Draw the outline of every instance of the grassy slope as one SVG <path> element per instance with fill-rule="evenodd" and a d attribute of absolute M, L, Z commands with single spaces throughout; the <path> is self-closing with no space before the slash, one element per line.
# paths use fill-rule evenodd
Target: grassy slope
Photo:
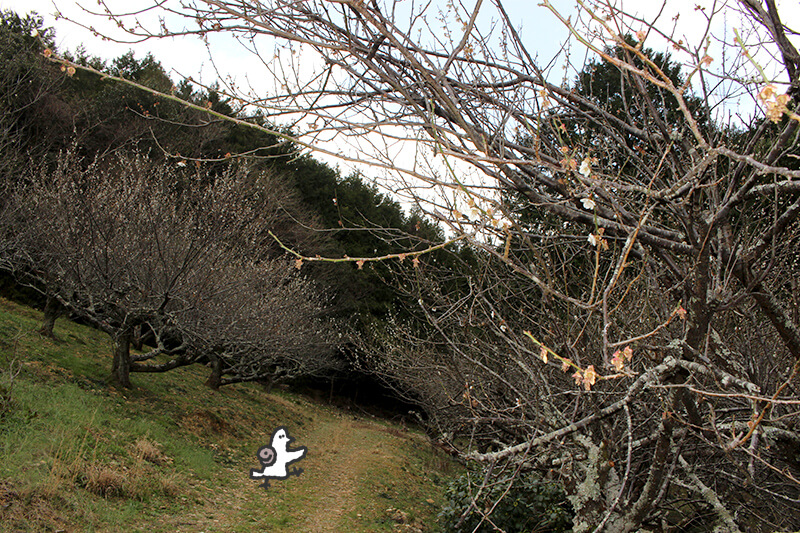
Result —
<path fill-rule="evenodd" d="M 96 331 L 60 319 L 56 326 L 57 342 L 36 334 L 41 316 L 37 311 L 0 299 L 0 386 L 8 384 L 10 362 L 15 359 L 23 365 L 12 389 L 13 407 L 0 420 L 0 531 L 396 531 L 433 531 L 446 479 L 454 473 L 454 466 L 432 451 L 421 435 L 386 422 L 345 413 L 289 393 L 266 394 L 258 385 L 239 385 L 213 392 L 203 386 L 204 368 L 190 368 L 157 375 L 134 375 L 135 391 L 106 389 L 103 382 L 109 368 L 110 339 Z M 273 482 L 266 492 L 247 476 L 258 465 L 254 450 L 268 442 L 274 427 L 285 424 L 298 445 L 308 446 L 308 455 L 300 464 L 304 475 Z"/>

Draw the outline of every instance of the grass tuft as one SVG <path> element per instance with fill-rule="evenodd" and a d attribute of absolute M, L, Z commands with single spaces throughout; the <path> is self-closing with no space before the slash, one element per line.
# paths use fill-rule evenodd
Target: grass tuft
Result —
<path fill-rule="evenodd" d="M 146 461 L 155 465 L 160 466 L 171 463 L 172 459 L 165 455 L 161 450 L 161 445 L 156 442 L 152 441 L 146 437 L 141 437 L 135 441 L 133 447 L 134 453 L 139 460 Z"/>

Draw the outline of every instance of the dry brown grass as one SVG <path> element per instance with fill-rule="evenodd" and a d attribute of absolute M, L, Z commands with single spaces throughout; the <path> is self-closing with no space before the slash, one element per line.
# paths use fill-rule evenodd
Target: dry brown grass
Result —
<path fill-rule="evenodd" d="M 68 507 L 64 505 L 64 500 L 58 495 L 43 492 L 37 488 L 22 488 L 11 482 L 0 481 L 0 531 L 65 531 L 68 523 Z"/>
<path fill-rule="evenodd" d="M 99 496 L 106 498 L 127 498 L 143 501 L 155 496 L 161 496 L 174 497 L 179 493 L 179 488 L 175 481 L 175 474 L 164 474 L 158 469 L 148 464 L 142 459 L 138 459 L 135 465 L 131 467 L 90 462 L 80 465 L 79 471 L 74 474 L 75 484 Z"/>
<path fill-rule="evenodd" d="M 200 409 L 194 411 L 182 419 L 180 423 L 183 428 L 196 435 L 202 437 L 212 437 L 216 439 L 223 437 L 237 437 L 237 432 L 236 428 L 221 416 L 208 410 Z"/>
<path fill-rule="evenodd" d="M 125 487 L 128 482 L 125 473 L 110 466 L 101 464 L 91 463 L 84 467 L 77 477 L 78 483 L 91 492 L 105 498 L 124 495 Z"/>
<path fill-rule="evenodd" d="M 176 475 L 164 472 L 162 467 L 171 465 L 172 459 L 163 453 L 160 444 L 145 437 L 139 437 L 131 447 L 130 460 L 104 462 L 96 459 L 86 459 L 87 456 L 97 457 L 97 450 L 90 451 L 85 448 L 85 442 L 75 449 L 66 448 L 57 455 L 51 469 L 45 497 L 53 497 L 66 486 L 71 485 L 81 487 L 92 493 L 105 498 L 126 498 L 145 500 L 152 496 L 174 496 L 180 491 L 175 481 Z"/>
<path fill-rule="evenodd" d="M 141 437 L 133 444 L 134 457 L 138 460 L 142 460 L 158 466 L 161 466 L 172 463 L 172 458 L 168 457 L 162 452 L 160 444 L 145 437 Z"/>

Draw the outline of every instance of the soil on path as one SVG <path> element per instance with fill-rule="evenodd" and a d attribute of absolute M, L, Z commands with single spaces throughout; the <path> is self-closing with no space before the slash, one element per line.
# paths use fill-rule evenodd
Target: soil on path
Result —
<path fill-rule="evenodd" d="M 266 492 L 234 469 L 230 472 L 241 480 L 209 498 L 201 511 L 189 522 L 200 531 L 255 531 L 320 533 L 394 531 L 413 533 L 431 530 L 424 522 L 432 521 L 440 507 L 442 487 L 432 482 L 428 468 L 441 466 L 443 459 L 434 457 L 423 435 L 384 423 L 339 412 L 324 412 L 315 416 L 313 422 L 304 428 L 286 428 L 295 441 L 289 447 L 307 446 L 307 457 L 293 465 L 304 469 L 299 477 L 270 481 L 270 487 Z M 254 457 L 252 464 L 242 465 L 241 473 L 256 466 Z"/>
<path fill-rule="evenodd" d="M 364 431 L 377 431 L 373 428 L 367 428 L 362 422 L 357 428 L 355 420 L 344 418 L 325 424 L 310 437 L 320 449 L 317 453 L 319 460 L 309 467 L 316 467 L 309 477 L 317 493 L 318 497 L 311 508 L 307 510 L 307 515 L 300 529 L 307 532 L 322 533 L 342 531 L 341 524 L 343 516 L 356 512 L 359 503 L 356 496 L 359 480 L 363 479 L 367 471 L 376 466 L 377 459 L 373 449 L 364 445 L 373 439 L 364 439 Z"/>

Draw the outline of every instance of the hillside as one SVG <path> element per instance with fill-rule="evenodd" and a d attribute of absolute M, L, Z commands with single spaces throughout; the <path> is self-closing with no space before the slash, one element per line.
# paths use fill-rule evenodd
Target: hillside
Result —
<path fill-rule="evenodd" d="M 103 386 L 109 367 L 110 339 L 97 331 L 61 319 L 56 326 L 57 342 L 37 334 L 41 313 L 0 298 L 0 394 L 7 391 L 14 367 L 20 369 L 0 419 L 0 528 L 4 531 L 312 531 L 433 531 L 447 481 L 457 467 L 431 449 L 422 434 L 389 422 L 344 411 L 286 391 L 267 393 L 257 384 L 234 386 L 214 392 L 203 386 L 207 372 L 198 367 L 156 375 L 133 375 L 135 390 L 115 390 Z M 270 440 L 273 429 L 284 424 L 297 445 L 308 447 L 307 457 L 297 465 L 304 469 L 302 476 L 272 482 L 266 492 L 247 476 L 258 464 L 254 452 Z"/>

